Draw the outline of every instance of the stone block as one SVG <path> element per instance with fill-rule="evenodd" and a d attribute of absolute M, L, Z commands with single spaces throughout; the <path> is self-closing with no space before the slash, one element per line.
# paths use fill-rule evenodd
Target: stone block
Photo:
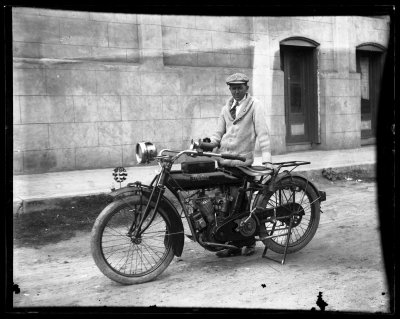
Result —
<path fill-rule="evenodd" d="M 127 50 L 123 48 L 114 48 L 98 47 L 94 47 L 93 46 L 91 59 L 94 60 L 98 61 L 111 62 L 126 62 L 127 60 Z M 131 62 L 138 62 L 138 56 L 137 56 L 135 61 L 134 57 Z"/>
<path fill-rule="evenodd" d="M 19 151 L 15 152 L 13 152 L 13 173 L 15 174 L 19 174 L 23 173 L 23 152 Z"/>
<path fill-rule="evenodd" d="M 121 144 L 135 144 L 147 138 L 146 134 L 147 133 L 143 131 L 143 121 L 124 121 L 120 123 L 122 127 L 122 137 Z"/>
<path fill-rule="evenodd" d="M 140 39 L 141 44 L 141 48 L 148 49 L 162 49 L 162 34 L 161 27 L 158 25 L 140 25 L 139 27 L 140 31 L 139 31 L 141 36 Z"/>
<path fill-rule="evenodd" d="M 201 112 L 200 97 L 198 96 L 184 96 L 180 97 L 180 98 L 182 117 L 185 118 L 200 118 L 201 116 Z"/>
<path fill-rule="evenodd" d="M 183 120 L 182 130 L 183 130 L 183 140 L 192 139 L 196 140 L 201 139 L 205 137 L 209 137 L 213 134 L 216 129 L 217 125 L 217 118 L 210 118 L 206 119 L 191 119 Z"/>
<path fill-rule="evenodd" d="M 293 21 L 296 20 L 291 17 L 268 17 L 268 27 L 267 27 L 269 32 L 273 32 L 290 31 L 292 30 Z M 296 29 L 297 33 L 301 29 Z"/>
<path fill-rule="evenodd" d="M 181 90 L 180 85 L 181 87 L 180 80 L 178 73 L 174 72 L 142 72 L 141 75 L 141 86 L 143 95 L 178 95 Z"/>
<path fill-rule="evenodd" d="M 43 69 L 21 69 L 13 68 L 13 95 L 45 95 L 46 91 L 45 74 Z"/>
<path fill-rule="evenodd" d="M 212 38 L 212 31 L 201 30 L 193 29 L 177 29 L 177 49 L 187 51 L 213 51 Z"/>
<path fill-rule="evenodd" d="M 25 125 L 13 125 L 13 145 L 14 151 L 36 150 L 40 150 L 49 148 L 49 133 L 47 124 L 29 124 Z"/>
<path fill-rule="evenodd" d="M 284 79 L 283 72 L 275 72 L 277 73 L 273 74 L 272 81 L 272 94 L 275 95 L 284 95 Z"/>
<path fill-rule="evenodd" d="M 137 96 L 131 96 L 127 95 L 129 96 L 121 96 L 121 114 L 122 118 L 124 121 L 129 120 L 138 120 L 142 119 L 145 115 L 145 114 L 140 113 L 142 101 L 141 103 L 141 97 Z"/>
<path fill-rule="evenodd" d="M 175 120 L 153 120 L 143 121 L 143 137 L 150 141 L 159 142 L 163 142 L 178 141 L 182 140 L 182 120 L 179 119 Z"/>
<path fill-rule="evenodd" d="M 25 42 L 40 43 L 60 43 L 60 33 L 59 20 L 56 18 L 34 15 L 25 15 L 13 14 L 12 25 L 12 31 L 13 41 Z"/>
<path fill-rule="evenodd" d="M 127 167 L 134 166 L 138 164 L 136 160 L 136 143 L 132 144 L 126 145 L 122 145 L 122 165 L 123 167 Z M 130 177 L 130 175 L 128 175 L 128 180 Z"/>
<path fill-rule="evenodd" d="M 99 146 L 107 146 L 118 145 L 122 144 L 123 132 L 122 122 L 99 122 L 97 126 L 99 139 Z"/>
<path fill-rule="evenodd" d="M 330 97 L 328 96 L 324 98 L 326 110 L 326 114 L 351 114 L 360 113 L 360 98 L 358 97 Z"/>
<path fill-rule="evenodd" d="M 65 123 L 61 124 L 49 124 L 49 134 L 50 148 L 66 148 L 79 147 L 98 146 L 98 131 L 96 123 Z"/>
<path fill-rule="evenodd" d="M 165 66 L 169 65 L 188 66 L 198 66 L 198 52 L 184 51 L 173 50 L 163 51 L 163 62 Z"/>
<path fill-rule="evenodd" d="M 98 12 L 89 12 L 89 16 L 90 20 L 99 21 L 109 22 L 128 23 L 133 24 L 137 24 L 137 15 L 135 14 L 122 13 Z"/>
<path fill-rule="evenodd" d="M 96 71 L 77 70 L 46 69 L 46 79 L 47 95 L 92 95 L 96 94 Z"/>
<path fill-rule="evenodd" d="M 199 52 L 198 55 L 198 66 L 213 67 L 228 67 L 233 65 L 231 61 L 231 55 L 227 53 L 217 53 L 203 52 Z"/>
<path fill-rule="evenodd" d="M 129 48 L 139 48 L 138 35 L 138 27 L 136 24 L 116 23 L 108 23 L 108 47 Z"/>
<path fill-rule="evenodd" d="M 41 44 L 39 47 L 39 57 L 43 58 L 60 59 L 67 59 L 72 60 L 76 59 L 81 60 L 88 60 L 92 59 L 92 48 L 88 46 L 72 45 L 45 44 Z"/>
<path fill-rule="evenodd" d="M 95 122 L 99 120 L 97 108 L 97 96 L 73 96 L 74 104 L 74 122 Z"/>
<path fill-rule="evenodd" d="M 176 27 L 183 28 L 195 28 L 196 26 L 196 20 L 194 16 L 182 15 L 162 15 L 161 17 L 162 25 L 164 26 L 168 26 L 178 28 Z"/>
<path fill-rule="evenodd" d="M 40 56 L 39 51 L 39 43 L 33 43 L 17 42 L 13 42 L 13 57 L 28 58 L 37 58 Z"/>
<path fill-rule="evenodd" d="M 350 132 L 331 132 L 327 133 L 326 138 L 326 144 L 329 149 L 350 149 L 359 148 L 361 145 L 361 132 L 359 131 L 352 131 Z"/>
<path fill-rule="evenodd" d="M 270 135 L 270 141 L 272 158 L 273 163 L 275 161 L 273 155 L 277 155 L 286 153 L 286 142 L 285 135 Z"/>
<path fill-rule="evenodd" d="M 335 66 L 334 61 L 333 59 L 320 59 L 318 62 L 318 67 L 320 71 L 325 72 L 331 72 L 335 70 Z"/>
<path fill-rule="evenodd" d="M 278 115 L 269 115 L 267 118 L 267 122 L 270 124 L 267 124 L 271 135 L 284 135 L 286 134 L 285 117 L 286 116 Z"/>
<path fill-rule="evenodd" d="M 108 23 L 87 20 L 69 19 L 61 19 L 60 22 L 60 41 L 62 44 L 81 45 L 104 46 L 108 47 L 107 27 Z"/>
<path fill-rule="evenodd" d="M 88 20 L 89 18 L 90 13 L 85 11 L 62 10 L 46 9 L 40 9 L 40 15 L 52 17 L 68 18 L 75 19 L 84 19 Z"/>
<path fill-rule="evenodd" d="M 327 133 L 333 133 L 331 132 L 337 133 L 342 132 L 361 131 L 361 118 L 360 114 L 329 114 L 331 115 L 327 115 L 326 128 Z"/>
<path fill-rule="evenodd" d="M 12 14 L 14 19 L 14 15 L 40 15 L 42 9 L 40 8 L 19 7 L 18 7 L 12 7 Z"/>
<path fill-rule="evenodd" d="M 254 32 L 253 23 L 253 17 L 247 16 L 233 16 L 228 19 L 230 20 L 229 29 L 230 32 L 241 33 L 252 33 Z"/>
<path fill-rule="evenodd" d="M 222 105 L 218 103 L 217 102 L 217 98 L 213 96 L 206 96 L 203 98 L 199 98 L 199 104 L 201 108 L 201 118 L 217 118 L 219 115 L 221 111 Z"/>
<path fill-rule="evenodd" d="M 139 119 L 145 120 L 152 119 L 162 119 L 162 97 L 160 96 L 142 96 L 140 99 L 140 103 L 136 108 L 139 115 Z"/>
<path fill-rule="evenodd" d="M 122 147 L 118 145 L 119 146 L 110 146 L 90 147 L 76 148 L 76 169 L 82 169 L 105 168 L 107 167 L 114 168 L 122 165 Z"/>
<path fill-rule="evenodd" d="M 122 120 L 121 115 L 121 105 L 120 96 L 97 96 L 97 106 L 98 120 L 101 121 L 120 121 Z"/>
<path fill-rule="evenodd" d="M 57 171 L 64 170 L 71 170 L 75 169 L 75 149 L 57 149 L 56 150 L 28 151 L 24 152 L 24 173 L 36 173 Z"/>
<path fill-rule="evenodd" d="M 15 96 L 14 94 L 13 99 L 13 103 L 12 107 L 13 113 L 13 124 L 21 124 L 21 114 L 20 105 L 19 96 Z"/>
<path fill-rule="evenodd" d="M 321 43 L 323 41 L 332 41 L 333 32 L 332 31 L 332 24 L 322 23 L 317 22 L 313 21 L 308 21 L 296 19 L 292 19 L 292 30 L 296 30 L 299 35 Z"/>
<path fill-rule="evenodd" d="M 227 77 L 236 72 L 224 72 L 222 73 L 217 73 L 215 76 L 215 85 L 216 95 L 221 96 L 230 96 L 230 93 L 228 85 L 226 83 L 226 79 Z"/>
<path fill-rule="evenodd" d="M 253 64 L 253 55 L 243 54 L 230 54 L 231 64 L 236 67 L 245 68 L 252 68 Z"/>
<path fill-rule="evenodd" d="M 163 50 L 173 50 L 177 48 L 176 35 L 176 28 L 169 27 L 163 26 L 162 29 L 162 44 Z"/>
<path fill-rule="evenodd" d="M 163 96 L 162 99 L 162 119 L 176 119 L 183 118 L 184 116 L 182 109 L 181 101 L 180 97 L 176 96 Z"/>
<path fill-rule="evenodd" d="M 181 95 L 215 95 L 215 89 L 216 85 L 215 78 L 215 74 L 216 73 L 204 70 L 199 71 L 195 71 L 182 73 L 181 76 L 181 84 L 180 82 L 181 90 Z"/>
<path fill-rule="evenodd" d="M 97 71 L 96 76 L 97 94 L 102 95 L 139 95 L 141 92 L 140 77 L 138 72 L 132 72 L 110 71 Z"/>
<path fill-rule="evenodd" d="M 284 95 L 268 95 L 264 98 L 266 99 L 265 105 L 266 109 L 266 114 L 269 115 L 281 115 L 281 116 L 285 115 L 285 106 Z"/>
<path fill-rule="evenodd" d="M 268 34 L 268 17 L 254 17 L 254 32 L 257 33 L 263 33 Z"/>
<path fill-rule="evenodd" d="M 225 32 L 218 32 L 214 31 L 216 32 L 212 32 L 212 51 L 217 52 L 225 53 L 244 54 L 254 54 L 254 40 L 251 34 L 246 34 Z"/>
<path fill-rule="evenodd" d="M 137 49 L 127 49 L 126 52 L 126 58 L 127 62 L 139 63 L 140 61 L 140 51 Z"/>
<path fill-rule="evenodd" d="M 230 31 L 230 17 L 226 16 L 195 16 L 196 26 L 197 29 L 212 30 L 224 31 L 226 32 Z"/>
<path fill-rule="evenodd" d="M 161 25 L 161 15 L 149 14 L 138 14 L 137 16 L 138 22 L 139 24 L 144 25 Z"/>
<path fill-rule="evenodd" d="M 22 123 L 46 123 L 69 122 L 74 122 L 74 108 L 72 96 L 20 96 L 21 118 Z"/>

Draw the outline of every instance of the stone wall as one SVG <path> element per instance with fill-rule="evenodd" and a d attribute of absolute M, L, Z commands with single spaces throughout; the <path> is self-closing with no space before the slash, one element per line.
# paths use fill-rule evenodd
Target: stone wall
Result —
<path fill-rule="evenodd" d="M 358 147 L 360 143 L 359 75 L 355 71 L 355 46 L 364 42 L 375 42 L 386 46 L 387 19 L 352 17 L 224 17 L 176 16 L 82 12 L 26 8 L 13 8 L 13 44 L 14 66 L 13 70 L 14 172 L 20 174 L 135 165 L 134 148 L 137 142 L 147 140 L 154 142 L 159 148 L 185 148 L 190 140 L 209 136 L 215 127 L 220 109 L 230 94 L 225 82 L 226 77 L 235 72 L 244 72 L 250 76 L 250 93 L 261 100 L 268 113 L 273 155 L 286 152 L 283 72 L 280 68 L 280 41 L 291 36 L 303 36 L 318 42 L 318 65 L 321 148 Z M 341 126 L 332 125 L 332 119 Z"/>

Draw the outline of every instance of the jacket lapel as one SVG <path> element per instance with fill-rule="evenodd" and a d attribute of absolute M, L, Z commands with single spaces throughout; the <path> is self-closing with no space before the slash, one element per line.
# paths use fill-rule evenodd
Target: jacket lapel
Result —
<path fill-rule="evenodd" d="M 243 105 L 241 110 L 237 117 L 236 118 L 233 122 L 236 123 L 240 120 L 248 113 L 252 106 L 253 102 L 253 99 L 249 94 L 248 97 L 244 102 L 244 105 Z"/>

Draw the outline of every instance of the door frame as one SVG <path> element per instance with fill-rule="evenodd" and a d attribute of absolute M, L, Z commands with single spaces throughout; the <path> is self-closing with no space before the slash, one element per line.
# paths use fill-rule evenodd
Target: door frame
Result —
<path fill-rule="evenodd" d="M 285 112 L 286 134 L 286 145 L 307 144 L 320 144 L 320 138 L 319 115 L 318 109 L 317 80 L 317 48 L 320 44 L 310 39 L 302 37 L 290 37 L 280 42 L 280 47 L 281 69 L 284 73 L 285 97 Z M 308 74 L 304 79 L 306 93 L 308 97 L 307 103 L 308 109 L 306 113 L 308 125 L 305 129 L 308 130 L 308 137 L 307 141 L 302 141 L 294 139 L 289 140 L 290 136 L 288 89 L 288 82 L 287 67 L 285 63 L 285 57 L 287 52 L 298 49 L 304 52 L 309 51 L 309 56 L 305 58 L 310 60 L 305 62 L 308 66 Z"/>

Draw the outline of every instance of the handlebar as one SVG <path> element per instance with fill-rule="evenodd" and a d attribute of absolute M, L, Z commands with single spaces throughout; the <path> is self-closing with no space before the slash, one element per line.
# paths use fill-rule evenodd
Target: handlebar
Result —
<path fill-rule="evenodd" d="M 177 153 L 172 159 L 172 161 L 174 161 L 184 154 L 191 156 L 201 156 L 216 157 L 220 157 L 225 159 L 238 160 L 245 162 L 246 158 L 242 156 L 238 155 L 230 154 L 222 154 L 210 152 L 205 152 L 201 150 L 184 150 Z M 160 157 L 161 155 L 162 157 L 164 152 L 169 152 L 176 153 L 178 152 L 174 151 L 168 149 L 164 149 L 160 151 Z"/>

